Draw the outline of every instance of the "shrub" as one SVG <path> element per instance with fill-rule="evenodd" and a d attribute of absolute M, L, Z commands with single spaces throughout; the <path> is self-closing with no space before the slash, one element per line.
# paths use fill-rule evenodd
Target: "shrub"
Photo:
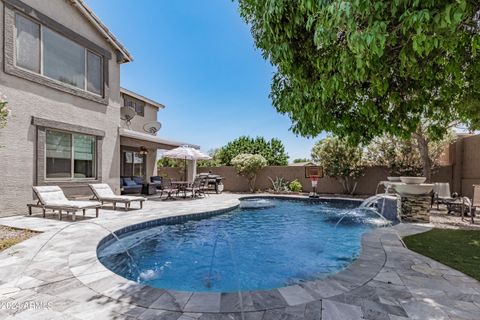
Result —
<path fill-rule="evenodd" d="M 328 137 L 315 144 L 312 150 L 312 159 L 319 163 L 323 168 L 326 175 L 337 179 L 342 185 L 345 193 L 353 194 L 357 184 L 356 179 L 362 175 L 363 175 L 364 166 L 363 151 L 361 147 L 348 144 L 347 140 L 336 137 Z"/>
<path fill-rule="evenodd" d="M 288 188 L 289 186 L 290 191 L 295 192 L 301 192 L 303 188 L 302 184 L 296 179 L 290 182 Z"/>
<path fill-rule="evenodd" d="M 8 116 L 10 111 L 7 108 L 7 104 L 6 97 L 3 95 L 1 95 L 0 98 L 0 128 L 3 128 L 6 124 Z"/>
<path fill-rule="evenodd" d="M 231 160 L 233 166 L 235 166 L 237 173 L 247 178 L 249 183 L 250 192 L 254 192 L 255 188 L 255 184 L 256 176 L 258 171 L 263 168 L 267 165 L 267 161 L 263 156 L 254 154 L 240 154 Z"/>
<path fill-rule="evenodd" d="M 288 181 L 286 180 L 282 177 L 276 177 L 274 181 L 271 177 L 269 177 L 267 178 L 271 181 L 273 190 L 275 192 L 284 192 L 289 190 L 288 185 Z"/>

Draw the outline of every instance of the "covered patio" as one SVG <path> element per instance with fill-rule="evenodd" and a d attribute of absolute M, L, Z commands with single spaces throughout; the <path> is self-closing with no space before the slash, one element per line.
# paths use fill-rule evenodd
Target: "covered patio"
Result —
<path fill-rule="evenodd" d="M 151 177 L 158 175 L 157 169 L 158 151 L 161 150 L 170 150 L 188 143 L 161 138 L 152 134 L 144 133 L 124 128 L 119 128 L 120 142 L 120 154 L 121 158 L 120 165 L 120 177 L 141 177 L 144 182 L 149 182 Z M 193 170 L 193 164 L 187 165 L 188 171 Z M 200 148 L 197 145 L 187 144 L 195 148 Z"/>

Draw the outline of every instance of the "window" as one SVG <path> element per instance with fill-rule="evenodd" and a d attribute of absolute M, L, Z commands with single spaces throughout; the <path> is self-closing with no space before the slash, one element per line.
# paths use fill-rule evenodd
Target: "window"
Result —
<path fill-rule="evenodd" d="M 102 56 L 98 55 L 82 46 L 58 33 L 17 13 L 15 18 L 16 40 L 16 65 L 21 68 L 26 69 L 77 88 L 86 91 L 102 96 L 103 92 L 103 60 Z"/>
<path fill-rule="evenodd" d="M 124 96 L 124 105 L 132 108 L 136 111 L 137 115 L 144 117 L 144 112 L 145 104 L 144 102 L 128 96 Z"/>
<path fill-rule="evenodd" d="M 38 73 L 40 72 L 40 25 L 20 15 L 16 15 L 15 19 L 16 29 L 16 62 L 19 67 Z"/>
<path fill-rule="evenodd" d="M 45 27 L 43 29 L 43 74 L 48 77 L 68 84 L 83 89 L 85 86 L 85 49 L 72 41 Z"/>
<path fill-rule="evenodd" d="M 143 155 L 138 152 L 133 151 L 129 151 L 123 150 L 122 169 L 122 176 L 128 177 L 132 176 L 136 176 L 145 177 L 146 171 L 145 163 L 146 163 L 145 159 L 145 155 Z"/>
<path fill-rule="evenodd" d="M 96 174 L 96 137 L 87 135 L 75 134 L 51 130 L 47 130 L 46 135 L 46 178 L 95 178 Z"/>

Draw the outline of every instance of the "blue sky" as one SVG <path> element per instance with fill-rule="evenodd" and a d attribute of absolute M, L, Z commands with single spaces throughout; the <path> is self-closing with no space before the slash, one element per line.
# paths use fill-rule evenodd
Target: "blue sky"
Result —
<path fill-rule="evenodd" d="M 133 62 L 122 65 L 121 83 L 124 87 L 162 103 L 168 106 L 159 112 L 158 117 L 163 126 L 159 133 L 161 137 L 200 145 L 204 151 L 219 147 L 242 135 L 262 136 L 268 139 L 275 137 L 283 141 L 290 158 L 309 157 L 314 141 L 295 136 L 289 129 L 291 124 L 288 118 L 277 113 L 268 98 L 273 68 L 255 47 L 248 27 L 239 16 L 236 3 L 229 0 L 207 0 L 199 1 L 185 0 L 165 1 L 145 0 L 141 1 L 121 0 L 87 0 L 88 4 L 101 19 L 126 47 L 135 58 Z"/>

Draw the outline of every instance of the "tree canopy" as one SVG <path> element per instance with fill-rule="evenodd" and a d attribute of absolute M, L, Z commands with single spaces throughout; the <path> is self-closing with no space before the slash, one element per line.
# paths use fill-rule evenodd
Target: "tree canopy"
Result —
<path fill-rule="evenodd" d="M 282 142 L 278 139 L 274 138 L 268 141 L 261 137 L 252 138 L 247 136 L 242 136 L 225 145 L 216 152 L 215 156 L 220 164 L 225 165 L 232 165 L 232 159 L 241 154 L 255 154 L 262 155 L 266 160 L 268 165 L 272 166 L 279 165 L 288 165 L 288 155 Z"/>
<path fill-rule="evenodd" d="M 415 132 L 422 121 L 428 120 L 428 134 L 433 137 L 442 138 L 452 121 L 460 121 L 478 129 L 480 122 L 480 27 L 479 21 L 480 2 L 476 0 L 304 0 L 238 0 L 242 16 L 250 26 L 256 45 L 267 59 L 277 68 L 273 77 L 270 96 L 276 109 L 291 118 L 293 131 L 304 136 L 316 136 L 325 130 L 355 142 L 367 143 L 375 137 L 386 133 L 406 137 Z"/>
<path fill-rule="evenodd" d="M 385 166 L 389 168 L 389 174 L 393 176 L 418 176 L 424 174 L 423 168 L 424 164 L 417 146 L 417 141 L 414 139 L 402 139 L 388 135 L 375 138 L 366 148 L 364 155 L 366 164 L 374 166 Z M 429 142 L 428 154 L 431 171 L 437 169 L 440 164 L 441 155 L 446 151 L 448 146 L 454 139 L 454 134 L 451 132 L 442 139 Z"/>

